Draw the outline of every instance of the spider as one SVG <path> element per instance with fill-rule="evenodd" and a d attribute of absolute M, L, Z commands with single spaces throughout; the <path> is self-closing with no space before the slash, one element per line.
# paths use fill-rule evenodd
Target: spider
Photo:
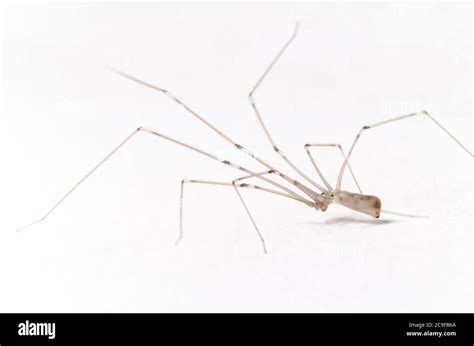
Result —
<path fill-rule="evenodd" d="M 292 162 L 276 144 L 269 132 L 255 103 L 254 95 L 260 85 L 265 78 L 297 35 L 299 23 L 296 23 L 294 31 L 292 35 L 266 69 L 250 92 L 248 97 L 254 112 L 273 150 L 302 178 L 307 182 L 303 183 L 277 169 L 271 164 L 257 156 L 213 125 L 182 101 L 167 90 L 146 82 L 119 70 L 106 66 L 109 70 L 123 77 L 159 92 L 167 96 L 237 149 L 243 152 L 266 168 L 263 172 L 256 172 L 176 139 L 156 131 L 143 127 L 136 128 L 117 146 L 78 182 L 41 218 L 19 229 L 18 231 L 27 228 L 44 220 L 78 187 L 116 152 L 138 133 L 147 133 L 177 144 L 207 157 L 218 161 L 234 169 L 242 171 L 245 175 L 231 181 L 218 181 L 185 179 L 181 180 L 180 205 L 180 224 L 179 235 L 176 244 L 183 238 L 183 197 L 185 184 L 203 184 L 233 187 L 250 219 L 261 242 L 264 253 L 267 253 L 265 241 L 250 211 L 239 190 L 243 188 L 254 189 L 267 193 L 292 199 L 324 213 L 333 202 L 375 218 L 380 218 L 382 202 L 377 196 L 363 194 L 352 170 L 349 163 L 350 158 L 360 138 L 367 131 L 394 122 L 419 116 L 424 116 L 430 119 L 472 157 L 472 153 L 430 114 L 426 111 L 421 111 L 395 117 L 364 126 L 359 130 L 346 156 L 341 144 L 305 144 L 304 148 L 311 162 L 323 184 L 319 184 L 297 167 Z M 318 147 L 332 147 L 338 149 L 343 158 L 343 162 L 339 172 L 335 187 L 331 186 L 320 170 L 310 149 Z M 341 190 L 341 183 L 347 167 L 358 189 L 358 193 Z M 243 181 L 251 178 L 255 178 L 270 184 L 272 188 L 248 183 Z M 286 187 L 275 181 L 277 176 L 292 185 L 292 189 Z"/>

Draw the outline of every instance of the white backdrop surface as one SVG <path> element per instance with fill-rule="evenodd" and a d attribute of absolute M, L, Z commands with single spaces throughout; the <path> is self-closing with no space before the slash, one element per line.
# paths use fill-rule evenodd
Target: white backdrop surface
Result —
<path fill-rule="evenodd" d="M 267 242 L 269 253 L 264 256 L 254 230 L 232 187 L 186 185 L 184 205 L 184 239 L 178 247 L 173 246 L 179 230 L 179 192 L 181 178 L 231 181 L 240 172 L 148 134 L 138 135 L 103 166 L 42 223 L 16 234 L 15 229 L 42 216 L 61 196 L 137 126 L 149 127 L 256 170 L 263 170 L 166 97 L 107 71 L 102 65 L 110 65 L 171 91 L 225 133 L 288 173 L 293 173 L 271 149 L 247 99 L 248 92 L 291 34 L 296 20 L 300 21 L 300 33 L 254 96 L 276 144 L 305 172 L 318 179 L 302 147 L 306 143 L 341 143 L 347 150 L 360 126 L 425 108 L 472 150 L 472 12 L 470 4 L 292 4 L 91 4 L 9 5 L 2 9 L 0 149 L 2 160 L 0 172 L 0 312 L 472 312 L 472 159 L 425 117 L 410 119 L 365 132 L 353 154 L 352 165 L 364 192 L 379 196 L 385 209 L 428 217 L 412 218 L 383 214 L 378 221 L 333 204 L 324 214 L 293 201 L 248 190 L 242 192 Z M 314 153 L 334 185 L 342 158 L 334 149 L 321 149 Z M 345 189 L 357 192 L 346 174 Z"/>

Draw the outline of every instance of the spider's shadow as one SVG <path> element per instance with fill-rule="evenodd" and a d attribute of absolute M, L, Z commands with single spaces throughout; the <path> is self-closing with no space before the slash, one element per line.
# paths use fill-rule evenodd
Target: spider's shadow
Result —
<path fill-rule="evenodd" d="M 396 223 L 402 221 L 402 219 L 389 219 L 385 218 L 381 219 L 366 218 L 362 218 L 350 216 L 341 216 L 335 217 L 328 218 L 321 222 L 311 221 L 300 223 L 307 225 L 352 225 L 357 224 L 362 225 L 366 225 L 366 227 L 391 224 Z M 430 217 L 429 216 L 419 215 L 403 214 L 403 213 L 384 211 L 386 213 L 401 216 L 405 218 L 414 218 L 418 219 L 421 218 L 425 219 Z"/>
<path fill-rule="evenodd" d="M 325 220 L 321 222 L 310 221 L 303 224 L 324 225 L 341 225 L 358 224 L 369 225 L 367 226 L 374 225 L 384 225 L 399 222 L 399 220 L 387 219 L 367 219 L 352 217 L 332 217 Z"/>

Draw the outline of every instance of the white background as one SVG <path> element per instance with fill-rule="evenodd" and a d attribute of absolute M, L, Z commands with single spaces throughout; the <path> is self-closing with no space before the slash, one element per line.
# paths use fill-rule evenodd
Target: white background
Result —
<path fill-rule="evenodd" d="M 266 239 L 269 253 L 265 256 L 247 215 L 232 188 L 197 185 L 186 185 L 184 207 L 184 240 L 175 248 L 179 225 L 179 191 L 181 178 L 230 180 L 242 173 L 146 133 L 137 136 L 61 205 L 45 222 L 16 234 L 15 229 L 42 216 L 67 190 L 135 128 L 144 125 L 256 170 L 263 170 L 166 97 L 106 71 L 102 65 L 109 64 L 169 90 L 241 144 L 291 174 L 268 144 L 247 100 L 247 93 L 290 35 L 297 19 L 302 23 L 297 38 L 254 96 L 277 145 L 300 167 L 317 179 L 303 148 L 304 143 L 339 142 L 347 149 L 360 126 L 425 108 L 472 150 L 471 5 L 351 4 L 296 4 L 205 4 L 9 5 L 2 10 L 2 86 L 0 124 L 0 311 L 5 312 L 216 312 L 279 311 L 312 312 L 472 312 L 472 159 L 426 118 L 414 118 L 365 132 L 351 162 L 364 192 L 379 196 L 385 209 L 429 217 L 409 218 L 384 214 L 377 220 L 333 204 L 325 214 L 286 199 L 248 190 L 242 191 Z M 320 149 L 316 156 L 333 185 L 342 159 L 334 149 Z M 343 187 L 356 192 L 348 174 Z"/>

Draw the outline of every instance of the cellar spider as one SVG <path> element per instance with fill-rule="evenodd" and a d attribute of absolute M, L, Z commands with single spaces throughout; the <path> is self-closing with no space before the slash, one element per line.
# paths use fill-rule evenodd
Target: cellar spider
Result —
<path fill-rule="evenodd" d="M 326 211 L 330 204 L 336 203 L 375 218 L 379 218 L 381 211 L 381 200 L 375 196 L 363 194 L 358 182 L 349 164 L 350 158 L 362 134 L 371 129 L 405 119 L 424 116 L 430 119 L 472 157 L 472 153 L 432 116 L 426 111 L 416 112 L 387 119 L 368 125 L 363 126 L 358 132 L 346 156 L 341 144 L 305 144 L 304 148 L 317 174 L 322 181 L 322 185 L 304 173 L 297 167 L 291 161 L 276 144 L 267 128 L 257 107 L 254 98 L 255 93 L 262 82 L 294 39 L 298 31 L 299 24 L 296 23 L 293 34 L 278 53 L 250 91 L 248 98 L 261 127 L 274 151 L 302 178 L 307 182 L 305 184 L 275 168 L 271 164 L 257 156 L 213 125 L 174 95 L 167 90 L 156 86 L 113 68 L 107 67 L 112 72 L 167 96 L 237 149 L 243 152 L 266 168 L 263 172 L 256 172 L 242 166 L 218 157 L 213 154 L 148 128 L 140 127 L 135 129 L 116 147 L 81 179 L 41 218 L 19 229 L 18 231 L 27 228 L 44 220 L 78 187 L 116 152 L 138 133 L 147 133 L 182 146 L 234 169 L 242 171 L 245 175 L 230 181 L 218 181 L 187 179 L 181 180 L 180 203 L 180 222 L 179 235 L 176 244 L 183 238 L 183 201 L 185 184 L 201 184 L 233 187 L 251 221 L 260 240 L 264 253 L 267 253 L 264 239 L 250 211 L 239 190 L 242 188 L 255 189 L 263 192 L 288 198 L 320 211 Z M 320 170 L 310 148 L 331 147 L 338 149 L 343 159 L 335 187 L 331 186 Z M 358 189 L 358 193 L 341 190 L 342 180 L 347 167 Z M 272 188 L 248 183 L 243 181 L 252 178 L 271 184 Z M 290 184 L 292 188 L 287 188 L 276 181 L 277 177 L 284 180 Z"/>

